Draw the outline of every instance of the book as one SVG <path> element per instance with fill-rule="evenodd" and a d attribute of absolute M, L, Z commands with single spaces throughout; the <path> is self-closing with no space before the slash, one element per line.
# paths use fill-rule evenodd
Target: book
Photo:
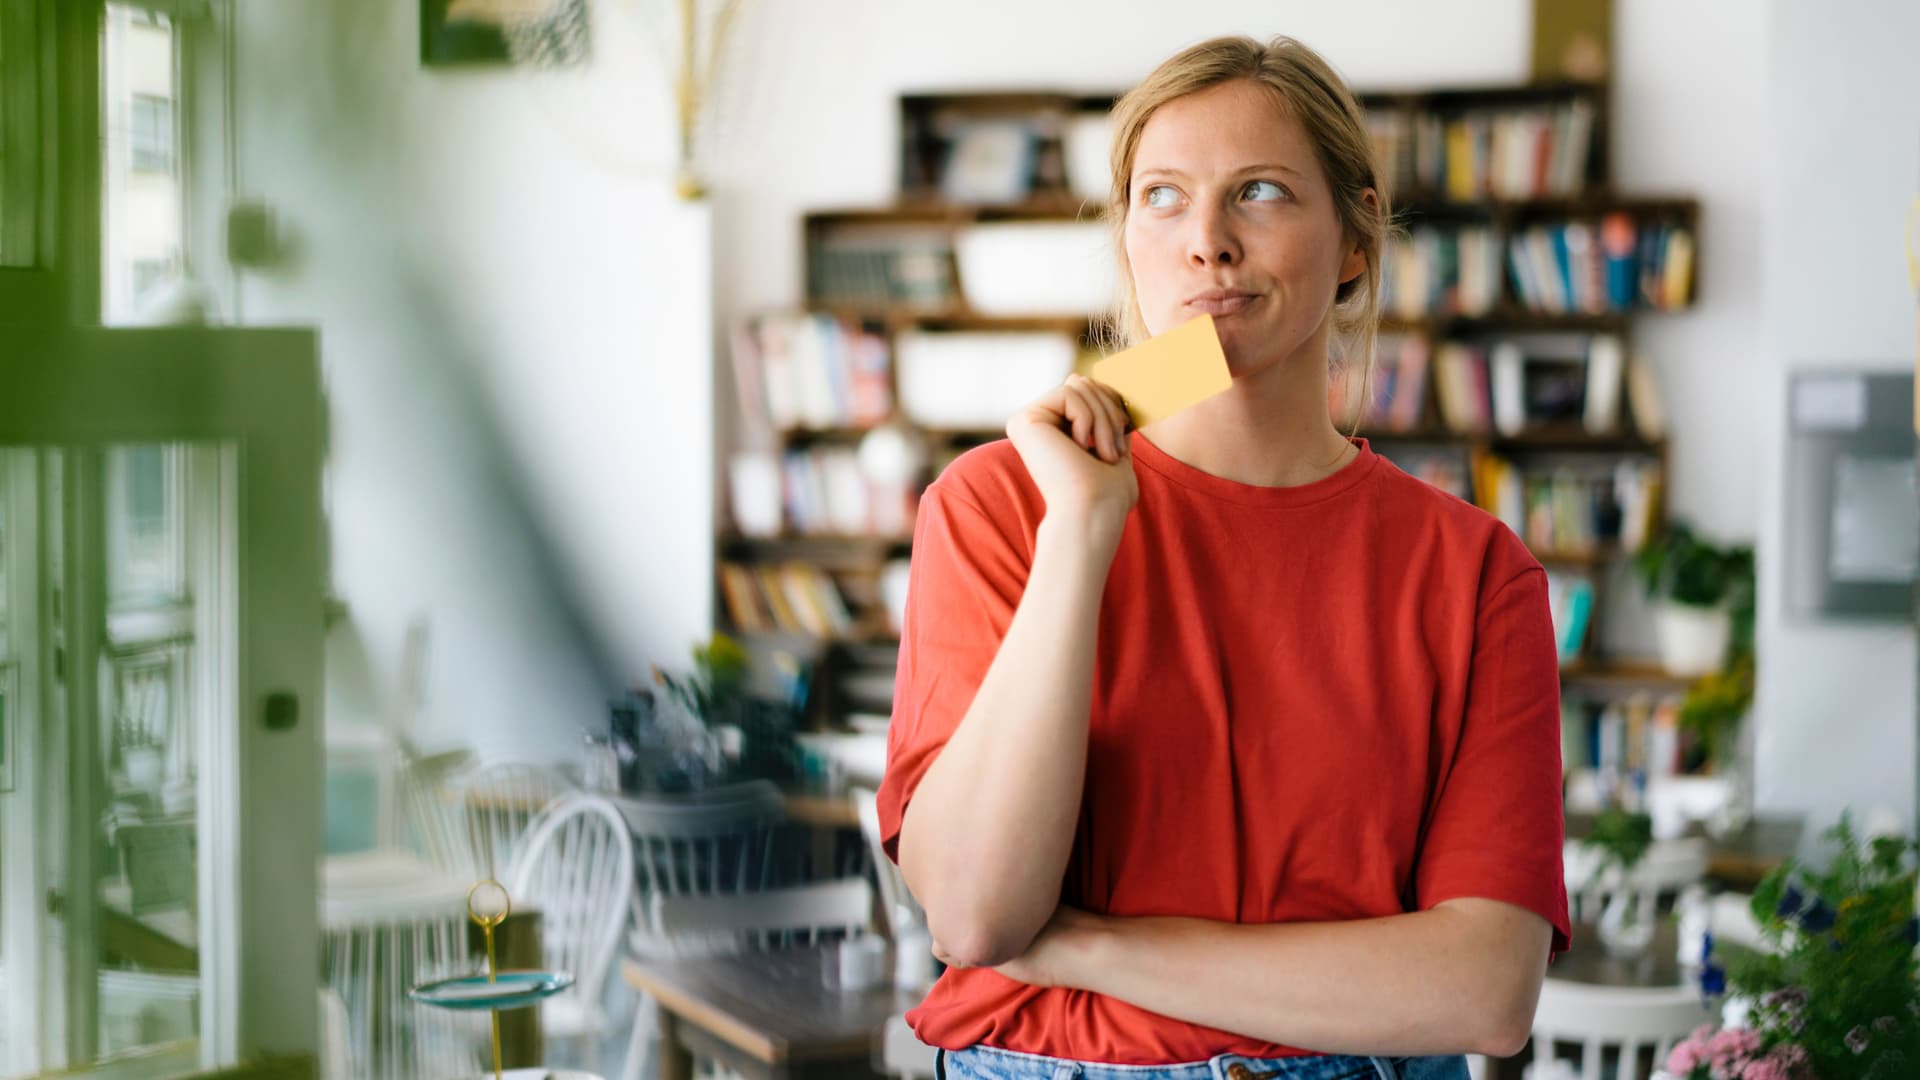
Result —
<path fill-rule="evenodd" d="M 1501 434 L 1510 436 L 1519 434 L 1526 426 L 1525 366 L 1526 360 L 1519 346 L 1511 341 L 1501 341 L 1493 347 L 1489 361 L 1492 370 L 1491 391 L 1491 404 L 1494 426 Z"/>
<path fill-rule="evenodd" d="M 1691 232 L 1683 228 L 1676 227 L 1668 230 L 1660 282 L 1660 299 L 1657 306 L 1663 310 L 1673 311 L 1686 307 L 1691 299 L 1693 258 L 1694 247 Z"/>
<path fill-rule="evenodd" d="M 1617 429 L 1620 392 L 1624 371 L 1624 353 L 1622 344 L 1618 336 L 1603 334 L 1594 336 L 1589 345 L 1585 371 L 1584 406 L 1582 420 L 1585 431 L 1598 435 L 1612 432 Z"/>
<path fill-rule="evenodd" d="M 1666 418 L 1656 375 L 1649 361 L 1643 352 L 1635 350 L 1626 367 L 1628 404 L 1633 416 L 1635 429 L 1644 439 L 1657 440 L 1665 438 Z"/>

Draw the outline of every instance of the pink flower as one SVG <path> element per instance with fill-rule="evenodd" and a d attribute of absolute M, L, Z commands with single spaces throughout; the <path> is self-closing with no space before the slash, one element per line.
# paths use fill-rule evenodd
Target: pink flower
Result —
<path fill-rule="evenodd" d="M 1746 1059 L 1758 1056 L 1762 1042 L 1760 1033 L 1751 1029 L 1740 1028 L 1722 1031 L 1712 1037 L 1707 1049 L 1716 1073 L 1733 1075 L 1738 1072 L 1740 1064 Z"/>
<path fill-rule="evenodd" d="M 1777 1061 L 1771 1057 L 1752 1059 L 1740 1074 L 1741 1080 L 1792 1080 L 1790 1073 Z"/>
<path fill-rule="evenodd" d="M 1666 1071 L 1678 1077 L 1685 1077 L 1695 1069 L 1706 1064 L 1709 1058 L 1708 1047 L 1714 1033 L 1711 1025 L 1702 1025 L 1689 1036 L 1674 1046 L 1665 1065 Z"/>
<path fill-rule="evenodd" d="M 1695 1068 L 1703 1063 L 1703 1058 L 1698 1047 L 1691 1040 L 1675 1044 L 1665 1064 L 1665 1071 L 1676 1077 L 1686 1078 Z"/>

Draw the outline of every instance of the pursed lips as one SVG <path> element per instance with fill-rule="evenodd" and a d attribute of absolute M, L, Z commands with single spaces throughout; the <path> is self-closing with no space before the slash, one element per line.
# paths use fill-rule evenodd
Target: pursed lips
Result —
<path fill-rule="evenodd" d="M 1192 311 L 1219 316 L 1231 315 L 1244 309 L 1259 299 L 1260 294 L 1236 289 L 1211 289 L 1195 294 L 1187 299 L 1185 306 Z"/>

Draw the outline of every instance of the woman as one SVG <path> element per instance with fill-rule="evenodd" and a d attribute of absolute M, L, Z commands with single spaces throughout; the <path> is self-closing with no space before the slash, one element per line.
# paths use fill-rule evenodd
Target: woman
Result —
<path fill-rule="evenodd" d="M 887 842 L 926 913 L 938 953 L 952 966 L 909 1019 L 952 1077 L 1465 1076 L 1463 1052 L 1513 1054 L 1525 1041 L 1547 960 L 1569 942 L 1561 856 L 1558 679 L 1544 573 L 1520 541 L 1494 518 L 1399 471 L 1335 427 L 1327 405 L 1329 354 L 1371 356 L 1389 203 L 1357 104 L 1328 64 L 1296 41 L 1230 38 L 1204 42 L 1168 60 L 1117 106 L 1112 207 L 1126 293 L 1122 323 L 1135 339 L 1211 313 L 1234 377 L 1231 390 L 1135 433 L 1113 391 L 1076 377 L 1011 419 L 1007 441 L 973 451 L 945 470 L 921 503 L 881 817 Z"/>

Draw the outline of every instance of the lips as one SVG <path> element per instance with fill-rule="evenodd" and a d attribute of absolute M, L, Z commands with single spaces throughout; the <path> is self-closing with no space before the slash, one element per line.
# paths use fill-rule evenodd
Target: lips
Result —
<path fill-rule="evenodd" d="M 1231 315 L 1244 309 L 1259 299 L 1260 294 L 1236 289 L 1210 289 L 1191 296 L 1184 302 L 1190 311 L 1218 316 Z"/>

